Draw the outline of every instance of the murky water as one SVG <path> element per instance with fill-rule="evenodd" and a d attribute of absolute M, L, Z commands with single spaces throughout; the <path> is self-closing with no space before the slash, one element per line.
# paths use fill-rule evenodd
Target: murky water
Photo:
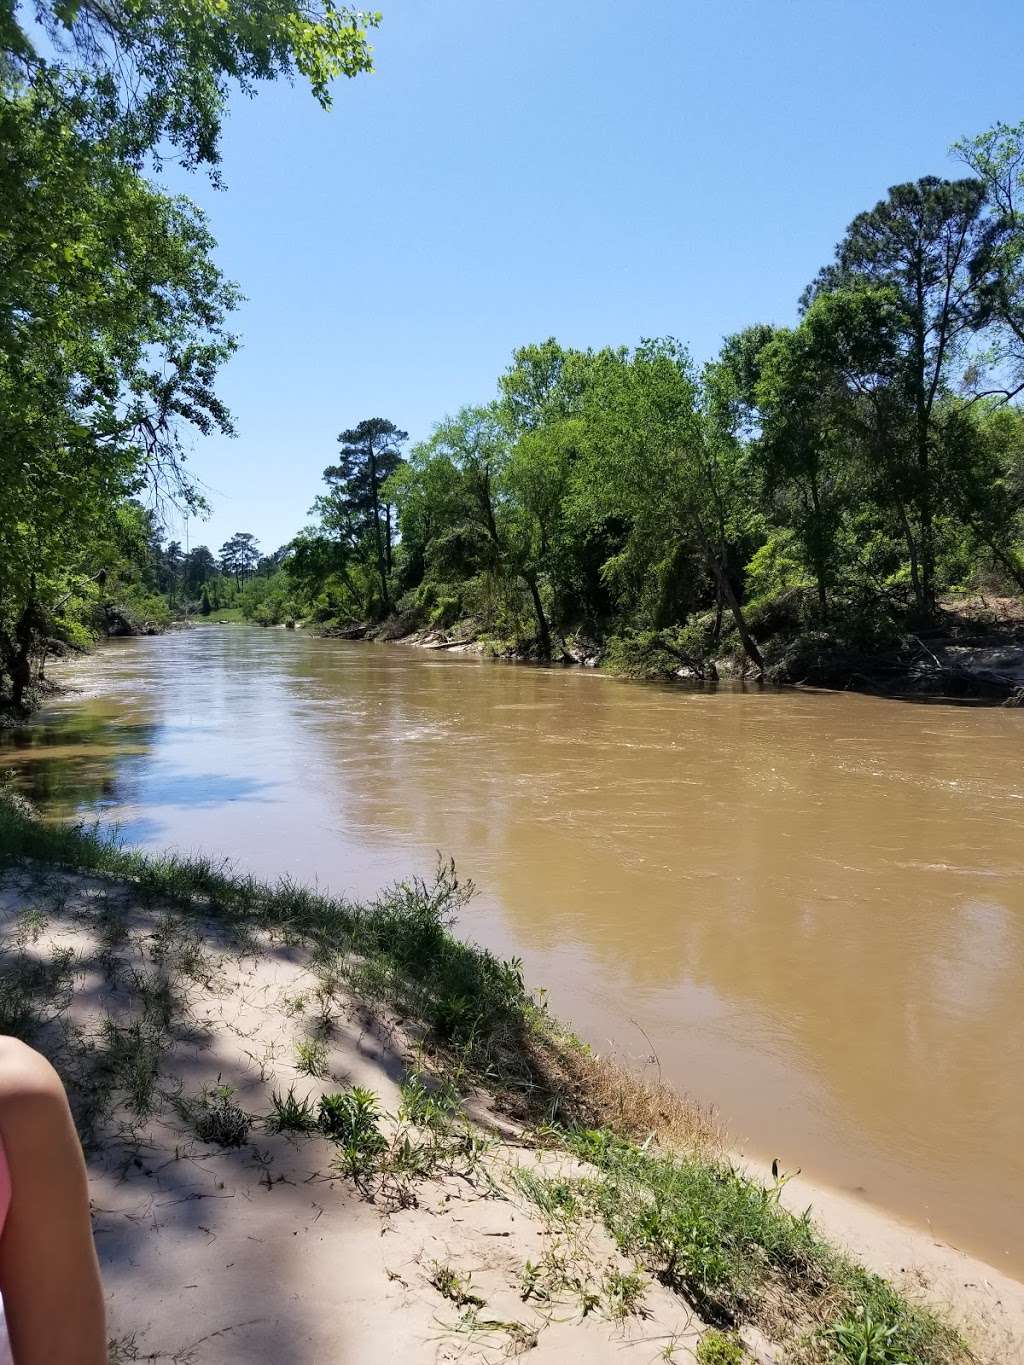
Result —
<path fill-rule="evenodd" d="M 83 692 L 50 708 L 40 725 L 2 741 L 0 766 L 16 765 L 25 789 L 50 811 L 96 810 L 145 847 L 218 850 L 260 874 L 289 873 L 358 894 L 433 864 L 436 850 L 452 854 L 481 890 L 461 929 L 499 951 L 523 956 L 531 982 L 548 986 L 553 1006 L 598 1045 L 639 1061 L 654 1048 L 667 1079 L 718 1106 L 737 1143 L 894 1209 L 1017 1275 L 1024 1273 L 1024 723 L 1021 712 L 909 705 L 859 697 L 729 690 L 714 693 L 619 683 L 586 671 L 543 671 L 395 647 L 320 641 L 281 631 L 209 626 L 157 639 L 112 643 L 74 670 Z"/>

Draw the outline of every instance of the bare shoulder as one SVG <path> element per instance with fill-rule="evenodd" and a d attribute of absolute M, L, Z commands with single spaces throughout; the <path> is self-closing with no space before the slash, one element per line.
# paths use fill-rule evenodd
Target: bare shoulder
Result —
<path fill-rule="evenodd" d="M 26 1044 L 12 1037 L 0 1036 L 0 1126 L 16 1101 L 32 1098 L 64 1102 L 64 1089 L 56 1071 L 44 1057 Z"/>

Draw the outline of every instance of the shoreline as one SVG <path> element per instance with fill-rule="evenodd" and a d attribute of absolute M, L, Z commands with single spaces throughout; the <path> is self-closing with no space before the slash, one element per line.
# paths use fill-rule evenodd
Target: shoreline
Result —
<path fill-rule="evenodd" d="M 893 700 L 934 704 L 1014 707 L 1024 705 L 1024 640 L 1015 631 L 1013 636 L 957 640 L 952 634 L 933 641 L 930 648 L 913 635 L 907 648 L 866 656 L 827 651 L 809 665 L 806 677 L 769 668 L 769 677 L 757 678 L 733 660 L 711 659 L 702 667 L 691 661 L 652 673 L 603 668 L 608 643 L 595 641 L 563 642 L 561 655 L 546 661 L 522 650 L 489 650 L 488 643 L 477 634 L 460 631 L 458 622 L 451 630 L 416 626 L 409 628 L 394 618 L 381 623 L 338 628 L 316 628 L 304 622 L 300 627 L 313 637 L 400 645 L 454 653 L 487 655 L 498 661 L 546 667 L 589 667 L 623 679 L 669 683 L 684 681 L 712 688 L 720 681 L 804 692 L 842 693 L 847 692 Z"/>
<path fill-rule="evenodd" d="M 936 1236 L 931 1229 L 863 1198 L 801 1173 L 788 1182 L 782 1193 L 782 1203 L 797 1216 L 810 1205 L 813 1217 L 831 1239 L 842 1245 L 876 1272 L 910 1293 L 923 1293 L 930 1303 L 949 1306 L 958 1325 L 969 1331 L 971 1342 L 992 1365 L 1008 1365 L 1011 1360 L 1024 1359 L 1024 1282 L 980 1257 Z M 770 1165 L 753 1157 L 737 1154 L 744 1168 L 763 1181 L 770 1177 Z"/>
<path fill-rule="evenodd" d="M 403 918 L 408 913 L 420 915 L 419 906 L 428 904 L 439 892 L 419 884 L 387 894 L 400 896 L 398 900 L 383 898 L 377 910 L 361 910 L 357 907 L 347 908 L 344 903 L 330 901 L 290 884 L 282 883 L 278 889 L 266 888 L 248 878 L 237 878 L 210 864 L 177 860 L 152 859 L 126 850 L 118 850 L 93 836 L 64 828 L 41 827 L 23 812 L 7 810 L 3 832 L 5 847 L 3 886 L 9 930 L 12 926 L 9 915 L 24 914 L 27 907 L 19 912 L 19 901 L 31 901 L 35 893 L 26 891 L 26 886 L 39 885 L 50 888 L 48 894 L 56 894 L 55 909 L 49 912 L 43 909 L 30 911 L 38 918 L 30 921 L 29 938 L 34 944 L 40 935 L 54 930 L 45 920 L 48 913 L 57 921 L 66 922 L 77 942 L 99 906 L 102 910 L 102 923 L 109 923 L 110 905 L 118 903 L 129 927 L 129 938 L 141 928 L 149 935 L 146 941 L 160 943 L 168 930 L 145 928 L 157 909 L 165 902 L 174 912 L 170 924 L 177 926 L 174 932 L 192 935 L 188 942 L 195 944 L 180 959 L 187 967 L 193 983 L 188 990 L 196 995 L 195 981 L 201 984 L 198 994 L 221 1019 L 235 1019 L 236 1000 L 238 1009 L 251 1011 L 257 979 L 262 982 L 264 969 L 258 965 L 269 951 L 267 972 L 277 960 L 281 966 L 272 968 L 274 973 L 283 970 L 286 962 L 300 965 L 299 946 L 308 931 L 318 935 L 327 932 L 327 940 L 333 944 L 332 952 L 337 953 L 338 934 L 342 924 L 349 926 L 344 932 L 360 935 L 370 934 L 365 947 L 357 949 L 356 976 L 352 978 L 345 975 L 351 969 L 345 967 L 342 958 L 332 957 L 330 988 L 337 1009 L 346 1017 L 357 1017 L 362 1020 L 354 1034 L 349 1025 L 332 1026 L 332 1032 L 324 1036 L 331 1048 L 350 1046 L 343 1041 L 349 1037 L 351 1048 L 339 1062 L 339 1076 L 343 1072 L 360 1085 L 372 1079 L 374 1087 L 386 1099 L 394 1101 L 396 1080 L 412 1063 L 411 1059 L 420 1058 L 414 1065 L 420 1068 L 426 1065 L 444 1087 L 453 1057 L 461 1057 L 458 1074 L 463 1077 L 459 1087 L 466 1106 L 467 1121 L 482 1121 L 485 1131 L 498 1135 L 493 1154 L 503 1162 L 528 1160 L 546 1169 L 548 1163 L 555 1163 L 561 1173 L 554 1182 L 561 1188 L 564 1183 L 562 1166 L 568 1160 L 573 1180 L 578 1180 L 582 1169 L 584 1183 L 578 1187 L 582 1191 L 606 1168 L 611 1174 L 601 1178 L 622 1180 L 613 1174 L 625 1160 L 623 1171 L 633 1172 L 631 1179 L 660 1180 L 676 1158 L 671 1155 L 675 1150 L 683 1154 L 678 1159 L 685 1164 L 679 1170 L 692 1170 L 689 1178 L 721 1180 L 730 1166 L 715 1164 L 729 1161 L 725 1148 L 721 1157 L 714 1155 L 719 1148 L 705 1118 L 679 1100 L 666 1089 L 653 1090 L 611 1066 L 581 1047 L 563 1027 L 543 1013 L 537 1013 L 526 988 L 516 982 L 520 978 L 509 978 L 501 991 L 512 990 L 508 1005 L 498 1003 L 502 996 L 494 996 L 492 1005 L 481 1004 L 482 1014 L 478 1017 L 494 1040 L 480 1056 L 480 1062 L 489 1057 L 486 1074 L 492 1079 L 485 1081 L 483 1072 L 474 1080 L 479 1063 L 472 1059 L 477 1054 L 452 1049 L 452 1041 L 460 1036 L 463 1006 L 453 1015 L 454 1006 L 445 1004 L 445 994 L 423 996 L 422 968 L 415 968 L 416 980 L 405 977 L 409 968 L 401 966 L 394 954 L 408 930 L 401 926 L 414 923 Z M 744 1201 L 752 1197 L 755 1202 L 745 1217 L 753 1216 L 752 1209 L 759 1208 L 758 1219 L 768 1219 L 762 1235 L 794 1237 L 804 1238 L 800 1216 L 810 1197 L 813 1206 L 812 1217 L 830 1242 L 846 1247 L 873 1273 L 888 1276 L 895 1290 L 869 1289 L 873 1281 L 856 1279 L 857 1272 L 840 1268 L 848 1262 L 836 1263 L 837 1269 L 822 1272 L 840 1275 L 839 1284 L 845 1283 L 843 1276 L 855 1275 L 850 1283 L 864 1286 L 855 1293 L 883 1294 L 880 1303 L 891 1305 L 884 1311 L 898 1315 L 911 1310 L 899 1308 L 899 1304 L 926 1304 L 952 1316 L 954 1323 L 968 1325 L 972 1343 L 979 1354 L 973 1356 L 958 1354 L 952 1339 L 944 1344 L 936 1336 L 934 1349 L 907 1356 L 913 1362 L 941 1362 L 980 1359 L 999 1365 L 1024 1351 L 1024 1285 L 1005 1276 L 983 1262 L 936 1241 L 926 1231 L 915 1229 L 866 1205 L 800 1177 L 787 1181 L 776 1181 L 754 1162 L 745 1159 L 743 1165 L 752 1178 L 729 1176 L 727 1182 L 737 1180 L 736 1192 Z M 785 1278 L 773 1288 L 767 1283 L 750 1298 L 751 1290 L 741 1290 L 742 1276 L 736 1287 L 739 1298 L 732 1300 L 730 1290 L 724 1302 L 734 1303 L 726 1320 L 733 1322 L 753 1360 L 771 1362 L 785 1360 L 830 1361 L 833 1356 L 821 1354 L 818 1346 L 808 1345 L 807 1331 L 814 1332 L 815 1299 L 802 1297 L 795 1284 L 787 1289 Z M 440 952 L 443 960 L 450 954 L 452 965 L 442 969 L 449 974 L 458 963 L 457 968 L 466 983 L 479 981 L 477 988 L 490 992 L 493 988 L 485 984 L 489 973 L 499 971 L 497 980 L 506 980 L 500 973 L 506 970 L 480 950 L 450 938 L 445 930 L 441 929 L 442 938 L 428 938 L 427 943 L 436 943 L 436 948 L 429 948 L 429 953 Z M 537 1087 L 542 1090 L 553 1085 L 555 1089 L 549 1093 L 562 1098 L 556 1100 L 555 1114 L 563 1110 L 569 1123 L 602 1124 L 617 1112 L 619 1119 L 604 1137 L 600 1131 L 589 1132 L 585 1129 L 566 1129 L 567 1138 L 557 1138 L 543 1126 L 536 1126 L 542 1112 L 550 1112 Z M 642 1240 L 637 1246 L 638 1264 L 646 1267 L 644 1284 L 648 1286 L 647 1292 L 661 1304 L 658 1312 L 674 1313 L 675 1292 L 662 1302 L 657 1273 L 652 1279 L 646 1278 L 657 1269 L 659 1254 L 652 1245 L 645 1253 Z M 714 1308 L 725 1288 L 713 1291 L 709 1300 L 707 1288 L 695 1300 L 699 1310 L 696 1331 L 701 1332 L 717 1330 L 720 1309 Z M 202 965 L 200 955 L 207 945 L 221 956 L 221 964 L 231 981 L 238 970 L 244 973 L 237 987 L 215 987 L 209 968 Z M 205 1068 L 218 1067 L 216 1085 L 221 1085 L 221 1078 L 232 1076 L 220 1040 L 221 1034 L 217 1031 L 210 1035 L 211 1059 Z M 529 1247 L 520 1241 L 526 1230 L 509 1228 L 499 1235 L 512 1238 L 502 1248 L 509 1253 L 514 1252 L 525 1260 L 525 1264 L 535 1264 L 528 1254 Z M 790 1346 L 784 1345 L 794 1328 L 783 1325 L 794 1313 L 807 1324 L 800 1339 L 804 1343 L 794 1355 L 789 1354 Z M 280 1058 L 280 1043 L 274 1044 L 271 1038 L 271 1049 L 257 1069 L 267 1091 L 269 1068 L 279 1071 L 278 1062 L 269 1058 Z M 248 1062 L 238 1066 L 239 1097 L 247 1095 L 252 1087 L 260 1088 Z M 548 1209 L 544 1226 L 536 1235 L 564 1234 L 559 1211 Z M 254 941 L 245 935 L 257 934 L 260 944 L 244 950 L 245 956 L 236 960 L 235 953 L 229 946 L 234 934 L 242 934 L 241 943 Z M 294 943 L 283 959 L 273 946 L 281 930 L 274 928 L 275 922 L 285 926 L 290 922 L 295 926 L 286 930 L 282 947 L 290 941 Z M 510 1053 L 504 1040 L 509 1027 L 524 1028 L 528 1031 Z M 606 1238 L 596 1214 L 586 1216 L 587 1237 Z M 380 976 L 376 967 L 366 976 L 365 964 L 373 961 L 373 953 L 382 953 L 381 966 L 390 976 L 390 984 L 385 985 L 387 978 Z M 250 1038 L 250 1025 L 245 1022 L 249 1015 L 239 1015 L 230 1028 L 242 1038 Z M 374 925 L 374 917 L 383 914 L 400 916 L 388 922 L 382 939 Z M 754 1274 L 759 1277 L 767 1271 L 767 1265 L 755 1270 L 761 1263 L 759 1253 L 741 1274 Z M 434 1237 L 448 1225 L 436 1223 L 437 1214 L 449 1212 L 450 1208 L 443 1197 L 432 1225 Z M 525 1092 L 514 1078 L 526 1064 L 531 1079 Z M 286 1004 L 291 995 L 284 994 L 285 1010 L 280 1027 L 291 1028 L 286 1021 L 295 1017 L 293 1007 Z M 780 1292 L 785 1300 L 790 1293 L 795 1295 L 792 1309 L 781 1309 L 775 1300 Z M 183 1252 L 177 1240 L 165 1238 L 171 1257 L 178 1258 Z M 911 1328 L 912 1319 L 907 1318 L 907 1331 L 926 1334 L 935 1330 L 922 1323 Z M 637 1134 L 633 1139 L 611 1136 L 616 1127 L 624 1123 L 627 1131 Z M 438 883 L 445 895 L 457 893 L 457 882 L 451 880 Z M 588 1349 L 588 1358 L 605 1359 L 594 1342 Z M 727 1220 L 721 1233 L 728 1238 L 736 1234 L 727 1231 L 732 1214 L 722 1214 Z M 197 1017 L 200 1012 L 194 1000 L 190 1006 L 190 1016 Z M 416 1023 L 424 1006 L 429 1011 L 423 1024 Z M 700 1197 L 702 1201 L 710 1196 L 715 1187 L 713 1182 Z M 244 1052 L 245 1057 L 259 1056 L 253 1045 Z M 116 1129 L 118 1143 L 124 1143 L 123 1126 Z M 191 1085 L 195 1083 L 194 1062 L 189 1062 Z M 562 1355 L 553 1354 L 551 1359 L 564 1358 L 565 1342 L 558 1347 Z M 772 1206 L 777 1202 L 787 1214 L 772 1212 Z M 420 961 L 421 948 L 414 947 L 415 957 L 408 961 Z M 615 1214 L 615 1218 L 627 1217 L 628 1206 Z M 286 1080 L 278 1080 L 278 1094 L 283 1094 Z M 511 1009 L 507 1023 L 502 1023 L 502 1011 Z M 418 1188 L 417 1198 L 427 1199 L 427 1192 Z M 32 867 L 44 874 L 41 885 Z M 535 1189 L 531 1198 L 535 1201 L 543 1192 Z M 772 1346 L 772 1338 L 780 1332 L 784 1335 Z M 244 966 L 255 951 L 252 968 Z M 309 968 L 302 968 L 303 976 L 310 981 Z M 157 1061 L 154 1065 L 154 1075 L 164 1063 Z M 328 930 L 327 926 L 336 921 L 340 927 Z M 613 1349 L 620 1352 L 623 1344 L 619 1340 Z M 813 1251 L 815 1258 L 825 1255 L 825 1251 Z M 480 997 L 481 1002 L 493 998 L 487 993 Z M 382 1047 L 391 1056 L 390 1062 L 383 1056 Z M 481 1237 L 499 1234 L 484 1230 Z M 42 856 L 43 862 L 25 862 L 25 858 L 38 860 Z M 614 1218 L 608 1228 L 613 1231 L 617 1225 Z M 661 1134 L 654 1146 L 650 1145 L 656 1134 Z M 309 924 L 309 930 L 300 930 L 300 924 Z M 295 1153 L 290 1151 L 287 1160 L 294 1161 Z M 545 1177 L 547 1189 L 554 1177 Z M 740 1274 L 742 1261 L 732 1273 Z M 716 1170 L 723 1171 L 723 1176 L 712 1176 Z M 481 1041 L 478 1037 L 472 1045 L 475 1049 Z M 359 918 L 369 913 L 372 917 L 368 920 Z M 473 1256 L 482 1254 L 478 1245 Z M 695 1281 L 688 1293 L 696 1291 Z M 893 1292 L 905 1297 L 891 1298 Z M 787 1354 L 778 1355 L 780 1346 Z M 482 1270 L 477 1282 L 483 1283 Z M 125 1008 L 123 998 L 118 1009 Z M 823 1267 L 833 1263 L 825 1259 Z M 257 972 L 257 977 L 251 977 L 249 972 Z M 247 1100 L 244 1108 L 253 1107 Z M 618 1274 L 627 1275 L 624 1267 Z M 794 1339 L 792 1344 L 795 1350 L 798 1344 Z M 439 998 L 441 1014 L 437 1014 Z M 314 927 L 319 924 L 324 926 L 322 930 Z M 172 1320 L 165 1317 L 165 1326 Z M 673 1183 L 681 1177 L 672 1176 Z M 547 1359 L 543 1354 L 535 1359 Z M 152 1305 L 144 1305 L 148 1312 Z M 491 1051 L 497 1045 L 499 1052 Z M 140 1191 L 134 1189 L 134 1198 Z M 69 915 L 69 905 L 74 911 Z M 511 1064 L 513 1071 L 506 1071 Z"/>

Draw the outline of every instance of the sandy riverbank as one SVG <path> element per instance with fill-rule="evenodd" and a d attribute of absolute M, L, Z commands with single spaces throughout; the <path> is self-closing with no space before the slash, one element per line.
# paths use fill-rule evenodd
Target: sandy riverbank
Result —
<path fill-rule="evenodd" d="M 311 1099 L 355 1085 L 375 1093 L 382 1113 L 400 1115 L 423 1058 L 399 1020 L 335 982 L 329 990 L 306 952 L 278 934 L 228 931 L 222 922 L 185 917 L 124 881 L 36 867 L 7 870 L 1 886 L 5 982 L 32 978 L 40 990 L 37 1044 L 57 1061 L 77 1097 L 90 1155 L 96 1234 L 109 1295 L 113 1361 L 250 1362 L 495 1360 L 526 1352 L 535 1361 L 651 1359 L 667 1346 L 687 1360 L 710 1325 L 693 1306 L 621 1252 L 598 1221 L 540 1201 L 529 1175 L 585 1177 L 588 1169 L 567 1155 L 538 1147 L 534 1133 L 495 1111 L 489 1096 L 478 1090 L 434 1145 L 434 1156 L 385 1181 L 354 1179 L 340 1167 L 338 1145 L 319 1133 L 271 1132 L 275 1095 Z M 997 1365 L 1024 1357 L 1024 1285 L 856 1201 L 796 1178 L 782 1196 L 796 1213 L 810 1204 L 819 1227 L 917 1302 L 933 1305 L 965 1328 L 979 1358 Z M 761 1323 L 740 1325 L 751 1361 L 789 1360 Z M 423 1143 L 423 1129 L 392 1117 L 379 1122 L 387 1141 Z M 221 1145 L 225 1118 L 242 1125 L 237 1145 Z"/>

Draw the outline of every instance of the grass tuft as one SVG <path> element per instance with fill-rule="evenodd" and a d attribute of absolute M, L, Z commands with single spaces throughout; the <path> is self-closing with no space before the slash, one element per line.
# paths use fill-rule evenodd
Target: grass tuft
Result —
<path fill-rule="evenodd" d="M 290 1087 L 284 1096 L 278 1091 L 274 1091 L 271 1098 L 272 1111 L 265 1121 L 265 1125 L 268 1131 L 278 1133 L 307 1133 L 315 1131 L 318 1126 L 316 1109 L 308 1097 L 300 1100 L 295 1096 L 294 1087 Z"/>
<path fill-rule="evenodd" d="M 253 1125 L 253 1117 L 234 1102 L 234 1089 L 228 1085 L 221 1084 L 211 1087 L 206 1087 L 196 1096 L 178 1100 L 178 1109 L 200 1141 L 228 1148 L 242 1147 L 247 1140 Z"/>

